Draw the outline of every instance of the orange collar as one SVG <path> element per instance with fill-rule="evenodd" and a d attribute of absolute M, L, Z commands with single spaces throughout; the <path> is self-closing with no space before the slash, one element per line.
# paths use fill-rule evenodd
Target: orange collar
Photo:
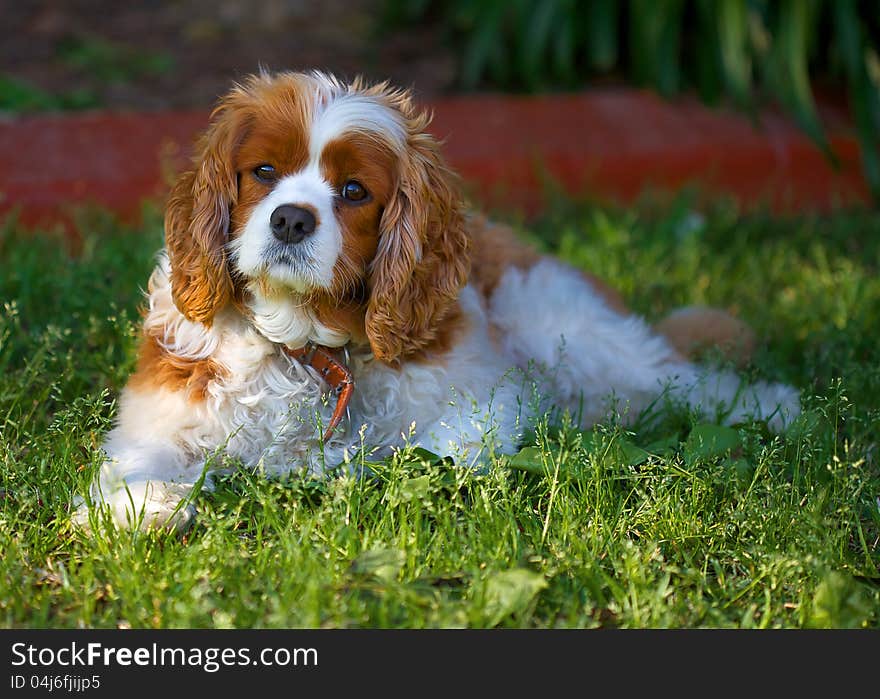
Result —
<path fill-rule="evenodd" d="M 347 411 L 355 386 L 351 372 L 345 364 L 336 359 L 332 348 L 311 343 L 297 349 L 291 349 L 282 344 L 284 352 L 304 366 L 310 366 L 316 370 L 336 395 L 336 405 L 328 426 L 322 438 L 323 442 L 327 442 Z"/>

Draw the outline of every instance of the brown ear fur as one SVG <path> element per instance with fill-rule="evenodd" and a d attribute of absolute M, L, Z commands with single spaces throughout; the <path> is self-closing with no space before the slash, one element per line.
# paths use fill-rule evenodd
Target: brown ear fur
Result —
<path fill-rule="evenodd" d="M 170 258 L 172 293 L 176 306 L 188 319 L 210 325 L 215 314 L 233 298 L 233 284 L 228 270 L 224 246 L 228 238 L 230 211 L 237 198 L 237 175 L 233 161 L 236 149 L 243 139 L 248 120 L 242 99 L 245 93 L 236 89 L 213 112 L 212 124 L 196 145 L 195 169 L 181 175 L 173 187 L 166 207 L 165 226 L 166 246 Z"/>
<path fill-rule="evenodd" d="M 385 363 L 395 363 L 405 357 L 422 355 L 447 336 L 448 325 L 458 316 L 457 298 L 469 275 L 468 240 L 458 179 L 442 160 L 437 142 L 423 131 L 430 118 L 423 114 L 409 115 L 409 100 L 401 102 L 409 133 L 406 151 L 402 157 L 396 193 L 385 209 L 380 226 L 379 249 L 370 270 L 370 299 L 366 315 L 366 330 L 374 355 Z"/>

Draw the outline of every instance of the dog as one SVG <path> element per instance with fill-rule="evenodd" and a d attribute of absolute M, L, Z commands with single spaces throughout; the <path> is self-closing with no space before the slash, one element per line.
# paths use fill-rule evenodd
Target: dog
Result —
<path fill-rule="evenodd" d="M 691 308 L 668 317 L 656 330 L 628 311 L 619 294 L 598 279 L 532 250 L 507 228 L 466 207 L 458 178 L 443 160 L 438 141 L 425 130 L 431 118 L 416 106 L 409 91 L 359 80 L 347 83 L 323 73 L 263 72 L 243 80 L 221 99 L 196 147 L 193 166 L 175 181 L 165 209 L 165 242 L 149 281 L 137 366 L 119 398 L 115 424 L 103 444 L 106 460 L 73 521 L 88 525 L 90 507 L 104 506 L 120 526 L 184 530 L 195 514 L 190 495 L 232 464 L 278 476 L 299 468 L 321 473 L 339 467 L 356 469 L 357 455 L 372 446 L 380 456 L 411 443 L 470 467 L 485 465 L 493 454 L 513 454 L 530 423 L 548 409 L 568 410 L 584 427 L 604 418 L 617 406 L 624 418 L 638 414 L 663 394 L 694 409 L 722 415 L 726 422 L 760 418 L 778 431 L 799 412 L 798 391 L 784 384 L 761 382 L 746 385 L 734 371 L 702 367 L 687 358 L 693 343 L 730 344 L 741 357 L 753 342 L 749 327 L 720 310 Z"/>

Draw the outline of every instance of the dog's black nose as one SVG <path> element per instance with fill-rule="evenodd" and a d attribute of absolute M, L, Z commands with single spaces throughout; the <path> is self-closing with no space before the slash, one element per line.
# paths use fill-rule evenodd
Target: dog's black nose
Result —
<path fill-rule="evenodd" d="M 280 206 L 273 211 L 270 217 L 270 225 L 274 237 L 285 244 L 297 243 L 314 232 L 316 227 L 316 219 L 314 214 L 306 208 L 288 204 Z"/>

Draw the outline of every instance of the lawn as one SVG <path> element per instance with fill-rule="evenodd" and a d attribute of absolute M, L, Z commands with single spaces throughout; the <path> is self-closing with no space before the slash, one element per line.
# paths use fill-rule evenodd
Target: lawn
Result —
<path fill-rule="evenodd" d="M 750 322 L 764 340 L 747 375 L 792 383 L 801 389 L 804 414 L 784 435 L 772 435 L 758 422 L 721 430 L 704 417 L 663 408 L 626 430 L 609 418 L 589 432 L 576 431 L 564 418 L 542 421 L 519 456 L 497 459 L 482 473 L 460 469 L 416 451 L 403 451 L 362 480 L 340 475 L 320 481 L 296 475 L 274 483 L 244 472 L 224 479 L 216 491 L 199 496 L 197 523 L 185 537 L 106 530 L 90 537 L 70 527 L 70 501 L 84 491 L 100 462 L 100 442 L 115 413 L 115 397 L 133 367 L 139 307 L 154 252 L 161 246 L 161 218 L 148 209 L 142 227 L 125 227 L 98 211 L 82 215 L 83 241 L 74 247 L 57 234 L 23 232 L 12 219 L 0 225 L 0 552 L 0 627 L 810 627 L 877 627 L 880 623 L 880 468 L 876 456 L 880 424 L 880 213 L 858 212 L 780 220 L 761 213 L 743 215 L 720 202 L 697 216 L 688 197 L 663 205 L 647 203 L 625 210 L 559 200 L 541 219 L 520 227 L 524 236 L 618 286 L 634 310 L 653 320 L 679 305 L 702 302 L 731 308 Z"/>

